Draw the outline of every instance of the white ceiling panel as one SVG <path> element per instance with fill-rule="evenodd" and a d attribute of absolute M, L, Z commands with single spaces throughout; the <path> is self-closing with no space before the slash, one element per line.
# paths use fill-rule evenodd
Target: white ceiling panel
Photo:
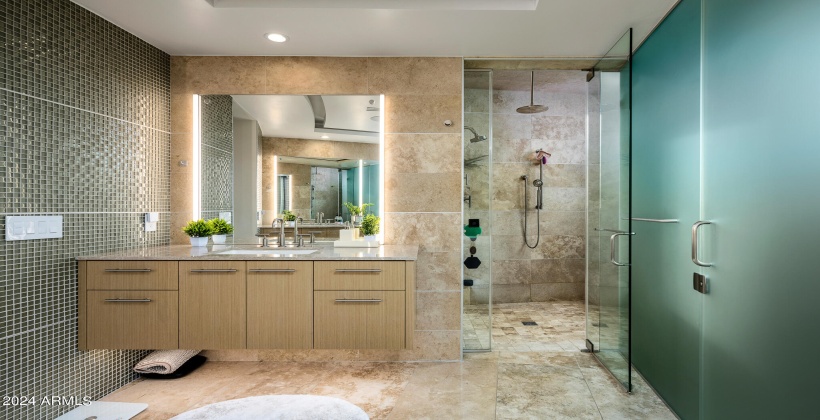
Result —
<path fill-rule="evenodd" d="M 676 0 L 539 0 L 535 10 L 487 10 L 490 6 L 504 1 L 476 0 L 475 6 L 483 6 L 485 10 L 466 10 L 470 0 L 444 0 L 441 4 L 449 7 L 434 8 L 429 0 L 388 1 L 392 8 L 368 8 L 374 0 L 307 0 L 303 1 L 281 0 L 280 7 L 268 7 L 268 3 L 276 5 L 277 0 L 230 0 L 248 2 L 261 1 L 264 7 L 215 7 L 208 0 L 72 0 L 78 4 L 107 19 L 171 55 L 396 56 L 533 57 L 600 57 L 631 26 L 634 30 L 634 45 L 638 45 L 674 5 Z M 291 39 L 280 45 L 269 41 L 263 35 L 273 32 L 282 33 Z"/>

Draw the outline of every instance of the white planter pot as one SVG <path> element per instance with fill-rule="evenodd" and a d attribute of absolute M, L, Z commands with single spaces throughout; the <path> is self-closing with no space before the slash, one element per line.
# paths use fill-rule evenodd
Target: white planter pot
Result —
<path fill-rule="evenodd" d="M 370 242 L 376 241 L 377 239 L 377 235 L 366 235 L 365 237 L 364 235 L 364 240 Z"/>
<path fill-rule="evenodd" d="M 211 238 L 214 244 L 225 244 L 227 235 L 223 234 L 216 234 L 211 236 Z"/>
<path fill-rule="evenodd" d="M 207 245 L 208 241 L 208 237 L 190 237 L 190 241 L 192 246 L 197 247 L 203 247 Z"/>
<path fill-rule="evenodd" d="M 285 226 L 290 227 L 295 227 L 296 223 L 296 221 L 286 221 L 285 224 Z"/>

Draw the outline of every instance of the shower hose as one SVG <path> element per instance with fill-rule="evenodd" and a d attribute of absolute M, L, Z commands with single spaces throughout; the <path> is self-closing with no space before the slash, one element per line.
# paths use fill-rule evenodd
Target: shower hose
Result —
<path fill-rule="evenodd" d="M 530 245 L 527 237 L 528 225 L 528 219 L 527 215 L 528 211 L 528 198 L 527 187 L 528 178 L 524 177 L 523 176 L 524 186 L 525 203 L 524 208 L 524 230 L 523 232 L 525 244 L 528 248 L 533 249 L 537 247 L 539 243 L 540 239 L 540 208 L 537 208 L 537 229 L 536 227 L 537 235 L 536 240 L 534 245 Z"/>

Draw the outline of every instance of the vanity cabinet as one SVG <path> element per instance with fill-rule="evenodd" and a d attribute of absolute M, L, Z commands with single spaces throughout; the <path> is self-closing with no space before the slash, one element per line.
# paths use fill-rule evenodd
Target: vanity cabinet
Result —
<path fill-rule="evenodd" d="M 412 262 L 398 261 L 317 261 L 314 265 L 314 347 L 318 349 L 393 349 L 410 348 L 412 344 L 413 317 L 415 288 L 413 284 L 414 275 Z"/>
<path fill-rule="evenodd" d="M 313 347 L 313 261 L 285 261 L 281 262 L 259 261 L 247 261 L 247 349 L 309 349 Z"/>
<path fill-rule="evenodd" d="M 289 260 L 251 259 L 244 261 L 203 259 L 193 260 L 79 260 L 78 346 L 81 350 L 94 349 L 391 349 L 412 348 L 415 317 L 415 262 L 399 260 Z"/>
<path fill-rule="evenodd" d="M 241 349 L 246 347 L 246 290 L 245 271 L 246 263 L 242 261 L 179 261 L 179 349 Z"/>
<path fill-rule="evenodd" d="M 80 349 L 178 349 L 178 302 L 177 261 L 80 261 L 79 266 L 80 275 L 79 296 L 79 335 L 78 345 Z"/>

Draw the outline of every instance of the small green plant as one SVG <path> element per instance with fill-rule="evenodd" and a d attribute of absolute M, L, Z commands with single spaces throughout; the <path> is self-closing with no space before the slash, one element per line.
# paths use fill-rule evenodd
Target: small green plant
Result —
<path fill-rule="evenodd" d="M 363 203 L 361 207 L 354 205 L 349 202 L 345 202 L 344 205 L 348 210 L 351 216 L 356 216 L 363 215 L 367 208 L 374 205 L 371 203 Z"/>
<path fill-rule="evenodd" d="M 208 221 L 212 231 L 212 234 L 217 235 L 225 235 L 233 233 L 234 229 L 232 225 L 225 220 L 220 218 L 215 218 Z"/>
<path fill-rule="evenodd" d="M 207 237 L 212 235 L 212 229 L 210 224 L 202 219 L 197 220 L 189 221 L 187 225 L 182 228 L 183 232 L 190 237 Z"/>
<path fill-rule="evenodd" d="M 362 234 L 366 236 L 372 236 L 378 234 L 380 229 L 379 226 L 380 219 L 377 215 L 369 214 L 363 217 L 360 228 Z"/>
<path fill-rule="evenodd" d="M 297 219 L 297 215 L 293 213 L 289 210 L 284 210 L 282 214 L 285 221 L 294 221 Z"/>

